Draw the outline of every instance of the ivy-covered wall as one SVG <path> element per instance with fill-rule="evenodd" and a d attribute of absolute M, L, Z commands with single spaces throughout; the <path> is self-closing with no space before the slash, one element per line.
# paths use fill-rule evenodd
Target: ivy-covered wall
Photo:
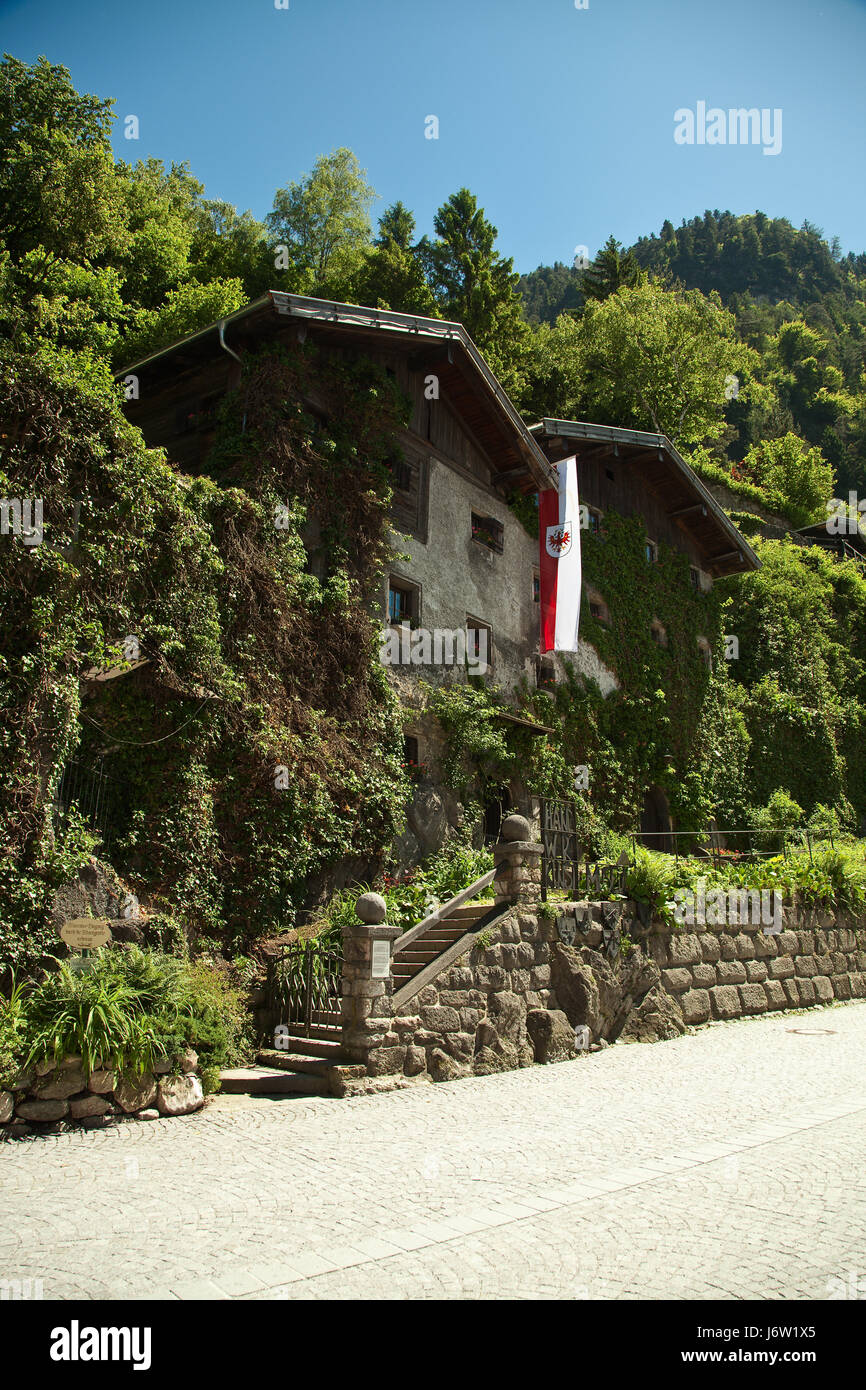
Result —
<path fill-rule="evenodd" d="M 45 543 L 32 549 L 4 535 L 0 555 L 4 603 L 0 701 L 3 758 L 0 905 L 2 963 L 28 969 L 57 945 L 47 917 L 52 889 L 94 849 L 94 839 L 76 826 L 54 838 L 49 799 L 70 756 L 86 770 L 105 754 L 104 768 L 122 786 L 110 859 L 142 903 L 177 918 L 188 932 L 237 950 L 257 935 L 289 926 L 316 886 L 340 866 L 376 864 L 395 835 L 407 796 L 399 710 L 378 659 L 379 602 L 386 558 L 391 442 L 407 407 L 388 375 L 368 362 L 325 358 L 311 346 L 248 360 L 240 390 L 228 401 L 207 477 L 182 477 L 127 424 L 114 398 L 51 369 L 8 357 L 1 366 L 2 495 L 44 498 Z M 132 635 L 149 664 L 118 679 L 81 686 L 82 673 L 123 663 L 123 640 Z M 313 376 L 327 419 L 307 417 L 300 403 Z M 320 552 L 313 562 L 302 543 L 316 517 Z"/>

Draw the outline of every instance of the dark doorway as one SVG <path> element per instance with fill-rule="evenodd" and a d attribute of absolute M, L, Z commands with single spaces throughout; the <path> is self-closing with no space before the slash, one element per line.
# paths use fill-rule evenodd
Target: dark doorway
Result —
<path fill-rule="evenodd" d="M 641 841 L 648 848 L 667 853 L 672 853 L 671 820 L 668 802 L 665 792 L 659 786 L 653 786 L 647 792 L 641 817 Z"/>

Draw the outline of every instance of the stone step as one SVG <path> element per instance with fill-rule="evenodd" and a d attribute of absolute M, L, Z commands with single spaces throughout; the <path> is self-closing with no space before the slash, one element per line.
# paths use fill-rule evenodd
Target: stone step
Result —
<path fill-rule="evenodd" d="M 312 1094 L 317 1095 L 328 1094 L 327 1082 L 320 1077 L 297 1072 L 292 1072 L 270 1067 L 253 1066 L 245 1068 L 236 1068 L 220 1071 L 221 1090 L 228 1094 Z"/>
<path fill-rule="evenodd" d="M 486 914 L 494 905 L 492 900 L 483 900 L 478 902 L 472 901 L 462 905 L 452 910 L 441 925 L 446 926 L 453 922 L 465 922 L 469 920 L 474 920 Z"/>
<path fill-rule="evenodd" d="M 342 1038 L 342 1031 L 338 1029 L 324 1031 L 320 1030 L 308 1037 L 292 1033 L 290 1024 L 289 1040 L 292 1051 L 316 1057 L 333 1057 L 341 1050 Z"/>
<path fill-rule="evenodd" d="M 304 1072 L 313 1075 L 324 1075 L 330 1067 L 348 1061 L 341 1048 L 336 1043 L 330 1053 L 316 1052 L 309 1052 L 293 1046 L 290 1051 L 284 1052 L 273 1049 L 263 1049 L 258 1052 L 256 1060 L 258 1065 L 282 1070 Z"/>

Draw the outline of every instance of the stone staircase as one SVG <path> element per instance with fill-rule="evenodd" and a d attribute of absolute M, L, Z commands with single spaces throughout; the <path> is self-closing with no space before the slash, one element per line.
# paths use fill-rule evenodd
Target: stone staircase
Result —
<path fill-rule="evenodd" d="M 491 911 L 493 904 L 488 900 L 470 902 L 454 909 L 442 923 L 432 927 L 403 951 L 399 951 L 399 939 L 395 944 L 395 952 L 392 962 L 392 974 L 395 995 L 418 976 L 423 969 L 434 962 L 446 951 L 468 933 L 474 931 Z"/>
<path fill-rule="evenodd" d="M 330 1096 L 341 1093 L 335 1082 L 334 1067 L 348 1065 L 348 1060 L 342 1050 L 340 1026 L 318 1023 L 314 1014 L 312 1034 L 308 1037 L 303 1035 L 303 1025 L 289 1025 L 288 1050 L 264 1048 L 257 1053 L 256 1066 L 223 1071 L 220 1076 L 222 1093 L 231 1094 L 288 1095 L 311 1095 Z"/>
<path fill-rule="evenodd" d="M 340 1096 L 346 1094 L 346 1080 L 366 1073 L 366 1068 L 357 1066 L 342 1050 L 341 1013 L 313 1011 L 308 1036 L 302 1023 L 288 1025 L 287 1049 L 264 1048 L 257 1053 L 256 1066 L 224 1070 L 220 1075 L 222 1093 L 278 1096 L 301 1095 Z M 507 905 L 496 906 L 489 900 L 473 900 L 446 909 L 447 915 L 441 922 L 433 920 L 427 928 L 423 923 L 406 934 L 408 940 L 404 950 L 400 950 L 400 938 L 395 943 L 392 957 L 393 1005 L 398 1008 L 470 947 L 483 927 L 507 910 Z"/>

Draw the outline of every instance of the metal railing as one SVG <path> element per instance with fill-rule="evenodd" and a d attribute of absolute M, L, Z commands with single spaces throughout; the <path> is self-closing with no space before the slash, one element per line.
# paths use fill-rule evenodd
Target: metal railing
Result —
<path fill-rule="evenodd" d="M 431 928 L 445 920 L 457 908 L 474 898 L 493 882 L 498 871 L 494 869 L 489 871 L 453 897 L 416 925 L 404 932 L 393 946 L 392 957 L 403 951 Z"/>
<path fill-rule="evenodd" d="M 766 828 L 746 827 L 742 828 L 718 828 L 707 831 L 636 831 L 631 833 L 632 859 L 634 863 L 638 843 L 661 852 L 671 854 L 677 860 L 681 857 L 708 858 L 716 868 L 725 862 L 754 862 L 782 855 L 787 860 L 789 849 L 805 848 L 814 863 L 813 852 L 817 845 L 829 841 L 831 848 L 836 848 L 832 830 L 824 834 L 805 827 L 770 829 Z M 655 840 L 663 842 L 657 847 L 650 843 Z M 666 848 L 667 842 L 673 842 L 673 850 Z"/>
<path fill-rule="evenodd" d="M 89 763 L 79 760 L 71 760 L 64 766 L 53 797 L 53 824 L 56 831 L 66 824 L 72 807 L 76 807 L 92 830 L 98 834 L 104 850 L 110 848 L 128 800 L 129 787 L 126 779 L 105 771 L 106 757 L 102 756 Z"/>

